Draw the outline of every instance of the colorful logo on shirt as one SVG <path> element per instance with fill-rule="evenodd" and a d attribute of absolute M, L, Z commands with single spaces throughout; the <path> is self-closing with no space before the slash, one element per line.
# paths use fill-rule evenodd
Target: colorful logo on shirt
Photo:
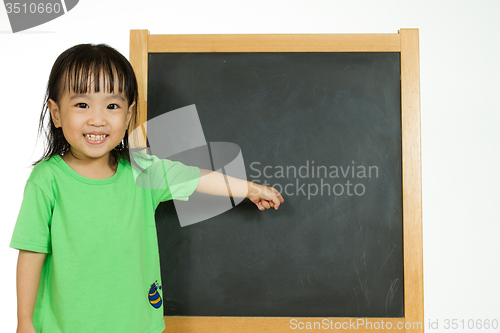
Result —
<path fill-rule="evenodd" d="M 155 283 L 152 284 L 149 290 L 148 295 L 149 301 L 152 306 L 157 309 L 161 307 L 162 303 L 162 300 L 158 291 L 159 288 L 161 291 L 161 285 L 160 287 L 156 280 Z"/>

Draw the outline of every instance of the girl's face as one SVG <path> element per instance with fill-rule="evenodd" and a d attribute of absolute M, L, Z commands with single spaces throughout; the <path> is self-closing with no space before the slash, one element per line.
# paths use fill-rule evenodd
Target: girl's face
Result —
<path fill-rule="evenodd" d="M 65 89 L 61 92 L 59 104 L 49 98 L 48 104 L 52 119 L 56 128 L 61 127 L 64 135 L 70 146 L 70 151 L 75 157 L 83 162 L 99 161 L 109 163 L 110 151 L 120 143 L 124 137 L 135 103 L 129 106 L 124 93 L 117 93 L 118 89 L 114 89 L 115 93 L 106 93 L 102 83 L 99 92 L 95 92 L 92 83 L 90 93 L 78 94 Z"/>

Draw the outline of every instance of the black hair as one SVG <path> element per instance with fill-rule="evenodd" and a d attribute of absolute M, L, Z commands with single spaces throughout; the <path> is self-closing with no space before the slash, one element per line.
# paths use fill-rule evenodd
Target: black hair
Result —
<path fill-rule="evenodd" d="M 65 51 L 56 59 L 50 74 L 38 129 L 38 136 L 44 127 L 44 119 L 48 116 L 48 123 L 45 131 L 47 140 L 45 150 L 42 158 L 32 164 L 34 165 L 46 159 L 56 155 L 64 155 L 70 151 L 70 146 L 63 134 L 62 128 L 56 128 L 48 111 L 48 100 L 52 99 L 58 104 L 62 93 L 66 88 L 69 92 L 74 92 L 78 94 L 84 94 L 91 91 L 92 81 L 94 85 L 94 91 L 98 93 L 101 86 L 99 80 L 102 72 L 104 81 L 102 85 L 104 90 L 114 94 L 115 80 L 118 80 L 118 93 L 124 93 L 129 106 L 136 102 L 132 112 L 131 123 L 136 124 L 137 120 L 138 86 L 135 74 L 129 61 L 115 49 L 105 44 L 81 44 L 72 47 Z M 130 162 L 128 135 L 128 128 L 121 142 L 110 153 L 110 164 L 115 165 L 121 158 Z"/>

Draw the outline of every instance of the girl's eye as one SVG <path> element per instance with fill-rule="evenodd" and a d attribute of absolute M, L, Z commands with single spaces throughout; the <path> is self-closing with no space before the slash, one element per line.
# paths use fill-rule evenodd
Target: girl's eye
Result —
<path fill-rule="evenodd" d="M 110 104 L 109 106 L 108 104 L 108 109 L 116 109 L 120 107 L 116 104 Z"/>
<path fill-rule="evenodd" d="M 77 102 L 76 107 L 81 108 L 88 108 L 88 105 L 85 103 L 78 103 Z"/>

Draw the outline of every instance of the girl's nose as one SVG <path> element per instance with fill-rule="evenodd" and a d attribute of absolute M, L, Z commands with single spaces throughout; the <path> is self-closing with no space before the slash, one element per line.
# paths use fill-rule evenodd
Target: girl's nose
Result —
<path fill-rule="evenodd" d="M 100 110 L 94 110 L 94 111 L 89 119 L 89 125 L 91 125 L 97 127 L 103 126 L 106 125 L 106 120 L 105 116 L 104 111 Z"/>

